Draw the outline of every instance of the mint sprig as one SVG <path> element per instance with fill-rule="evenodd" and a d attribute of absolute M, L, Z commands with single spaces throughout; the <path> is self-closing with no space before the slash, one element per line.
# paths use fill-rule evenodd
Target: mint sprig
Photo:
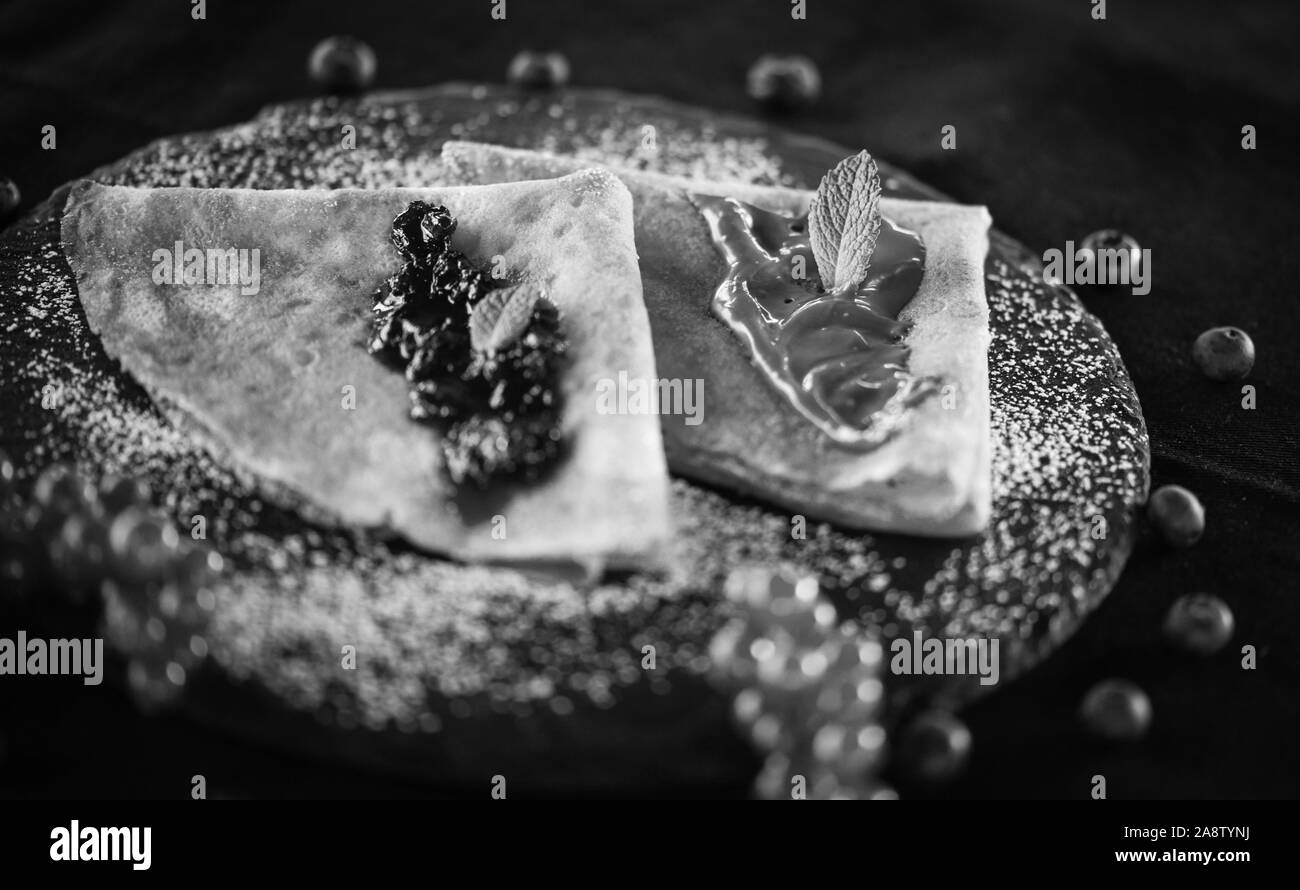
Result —
<path fill-rule="evenodd" d="M 528 282 L 491 290 L 473 310 L 469 322 L 472 349 L 481 352 L 494 353 L 510 345 L 521 336 L 527 328 L 537 301 L 542 298 L 541 290 L 535 285 Z"/>
<path fill-rule="evenodd" d="M 824 286 L 829 291 L 842 291 L 855 287 L 865 279 L 881 226 L 879 204 L 882 188 L 876 163 L 867 151 L 862 151 L 858 155 L 844 159 L 823 177 L 809 209 L 809 234 L 815 261 Z"/>

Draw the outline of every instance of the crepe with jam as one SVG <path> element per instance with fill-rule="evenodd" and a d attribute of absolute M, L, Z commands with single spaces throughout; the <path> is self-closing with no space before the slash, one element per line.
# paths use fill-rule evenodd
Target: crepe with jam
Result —
<path fill-rule="evenodd" d="M 761 260 L 764 270 L 809 250 L 797 244 L 814 192 L 689 180 L 634 170 L 612 168 L 634 194 L 636 240 L 659 373 L 666 379 L 703 380 L 703 410 L 698 417 L 661 413 L 669 466 L 674 472 L 770 501 L 794 512 L 850 527 L 955 537 L 980 531 L 989 520 L 991 501 L 987 352 L 989 333 L 983 273 L 990 219 L 985 208 L 884 198 L 879 201 L 878 265 L 897 263 L 896 283 L 911 275 L 914 292 L 886 307 L 865 299 L 824 300 L 825 293 L 775 289 L 784 299 L 750 302 L 748 320 L 719 308 L 744 306 L 744 293 L 733 288 L 735 243 Z M 444 146 L 443 158 L 453 182 L 493 183 L 561 176 L 586 165 L 578 159 L 455 141 Z M 833 319 L 800 335 L 826 355 L 798 356 L 778 348 L 790 318 L 782 314 L 782 302 L 829 319 L 834 312 L 867 315 L 881 330 L 875 349 L 860 349 L 865 324 L 837 331 Z M 887 376 L 889 399 L 873 387 Z M 839 404 L 827 405 L 824 393 L 838 393 Z M 910 242 L 924 258 L 905 256 Z"/>
<path fill-rule="evenodd" d="M 659 426 L 653 417 L 599 413 L 592 395 L 599 383 L 625 372 L 654 377 L 654 357 L 634 249 L 630 194 L 609 172 L 590 170 L 548 181 L 464 188 L 311 191 L 142 189 L 79 183 L 70 195 L 62 226 L 63 245 L 90 325 L 105 346 L 169 413 L 254 477 L 270 493 L 329 520 L 397 532 L 416 545 L 469 561 L 626 566 L 655 565 L 670 534 L 666 469 Z M 567 346 L 562 359 L 542 356 L 542 366 L 558 368 L 555 390 L 544 395 L 556 418 L 554 458 L 533 472 L 470 482 L 447 471 L 446 427 L 412 420 L 412 371 L 376 360 L 376 316 L 385 321 L 406 271 L 396 249 L 402 222 L 414 208 L 422 210 L 426 230 L 441 229 L 463 275 L 478 275 L 465 257 L 510 276 L 511 287 L 488 292 L 472 313 L 477 361 L 490 358 L 511 318 L 506 297 L 525 287 L 536 291 L 524 311 L 545 300 Z M 468 457 L 495 454 L 509 428 L 493 425 L 504 386 L 493 390 L 471 419 L 497 432 L 470 442 Z M 510 346 L 531 362 L 528 337 Z"/>

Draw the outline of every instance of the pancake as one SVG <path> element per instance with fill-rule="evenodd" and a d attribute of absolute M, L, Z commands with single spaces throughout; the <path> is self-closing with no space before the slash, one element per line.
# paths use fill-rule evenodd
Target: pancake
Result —
<path fill-rule="evenodd" d="M 657 566 L 669 534 L 667 473 L 655 418 L 597 413 L 592 394 L 598 382 L 624 372 L 654 376 L 654 359 L 633 245 L 630 194 L 612 175 L 594 169 L 556 180 L 491 187 L 314 191 L 116 188 L 83 182 L 73 188 L 62 223 L 62 241 L 89 323 L 104 345 L 174 419 L 199 433 L 218 452 L 254 476 L 266 493 L 345 525 L 391 530 L 429 551 L 471 561 L 634 567 Z M 504 268 L 540 285 L 557 306 L 571 350 L 560 383 L 567 454 L 544 478 L 532 483 L 503 482 L 485 492 L 458 490 L 441 471 L 437 429 L 410 420 L 407 380 L 366 353 L 372 293 L 401 264 L 388 238 L 393 217 L 414 199 L 445 205 L 459 221 L 452 245 L 483 264 L 499 256 Z M 260 282 L 157 283 L 155 251 L 189 248 L 260 250 Z"/>
<path fill-rule="evenodd" d="M 810 423 L 761 376 L 742 343 L 711 311 L 711 298 L 728 271 L 690 194 L 719 195 L 789 215 L 805 214 L 814 192 L 690 180 L 610 167 L 634 193 L 636 242 L 660 375 L 671 380 L 704 380 L 702 423 L 676 413 L 660 415 L 669 466 L 675 473 L 771 502 L 794 513 L 848 527 L 945 537 L 968 536 L 986 527 L 991 511 L 988 368 L 989 323 L 983 282 L 990 218 L 984 207 L 885 198 L 879 203 L 885 219 L 921 234 L 926 250 L 925 272 L 918 291 L 899 316 L 909 325 L 910 373 L 933 378 L 950 388 L 910 409 L 906 424 L 885 443 L 867 452 L 843 447 Z M 562 176 L 588 164 L 578 159 L 475 143 L 447 142 L 442 157 L 451 181 L 484 184 Z"/>

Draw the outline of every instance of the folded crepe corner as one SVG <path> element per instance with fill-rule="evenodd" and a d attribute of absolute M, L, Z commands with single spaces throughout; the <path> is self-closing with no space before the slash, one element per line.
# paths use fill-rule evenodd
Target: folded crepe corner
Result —
<path fill-rule="evenodd" d="M 660 567 L 671 535 L 667 473 L 660 431 L 655 417 L 606 415 L 596 412 L 596 383 L 624 372 L 653 379 L 655 363 L 634 249 L 631 194 L 607 171 L 592 169 L 555 179 L 484 187 L 357 190 L 140 189 L 83 182 L 71 189 L 62 222 L 62 241 L 89 323 L 109 354 L 142 383 L 165 412 L 258 482 L 271 500 L 294 495 L 341 524 L 391 530 L 424 549 L 466 560 L 520 565 L 581 564 L 591 569 Z M 507 269 L 540 283 L 559 308 L 571 351 L 561 382 L 569 453 L 535 483 L 502 483 L 486 492 L 457 490 L 441 471 L 437 428 L 410 420 L 406 380 L 367 353 L 371 294 L 400 264 L 388 238 L 393 216 L 414 200 L 446 205 L 459 222 L 452 244 L 482 264 L 500 256 Z M 251 296 L 235 284 L 157 284 L 152 277 L 155 250 L 259 248 L 261 288 Z"/>
<path fill-rule="evenodd" d="M 955 387 L 946 399 L 929 399 L 913 409 L 911 422 L 890 441 L 865 454 L 842 449 L 804 420 L 761 379 L 740 342 L 710 311 L 711 296 L 726 272 L 704 221 L 689 199 L 691 193 L 730 197 L 791 216 L 807 212 L 813 191 L 702 181 L 610 166 L 635 195 L 635 235 L 660 372 L 668 378 L 705 379 L 707 421 L 693 426 L 667 414 L 662 419 L 670 468 L 676 473 L 736 490 L 799 513 L 854 528 L 947 537 L 971 536 L 986 527 L 991 514 L 991 458 L 987 352 L 990 338 L 984 274 L 991 220 L 986 207 L 883 198 L 880 212 L 896 223 L 920 233 L 927 249 L 926 270 L 920 289 L 899 317 L 909 323 L 910 371 L 917 376 L 939 378 Z M 454 140 L 443 145 L 443 166 L 453 183 L 495 183 L 563 176 L 591 162 L 575 158 Z"/>

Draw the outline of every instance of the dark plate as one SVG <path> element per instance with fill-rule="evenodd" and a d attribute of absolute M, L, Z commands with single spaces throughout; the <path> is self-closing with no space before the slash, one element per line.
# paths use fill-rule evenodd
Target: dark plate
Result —
<path fill-rule="evenodd" d="M 993 337 L 989 355 L 994 445 L 994 521 L 985 534 L 962 542 L 850 533 L 813 523 L 805 540 L 791 539 L 789 516 L 680 480 L 673 484 L 684 552 L 677 582 L 625 577 L 583 589 L 448 563 L 366 536 L 314 526 L 292 508 L 262 502 L 251 483 L 169 427 L 137 384 L 109 359 L 88 329 L 58 244 L 62 189 L 0 239 L 0 368 L 3 372 L 3 447 L 16 456 L 24 479 L 55 459 L 72 460 L 89 473 L 120 472 L 146 479 L 160 506 L 186 526 L 200 513 L 228 563 L 208 637 L 212 655 L 186 688 L 184 707 L 211 726 L 303 752 L 346 758 L 450 788 L 482 789 L 494 774 L 511 776 L 512 787 L 554 792 L 742 790 L 757 762 L 728 726 L 726 702 L 703 679 L 707 641 L 726 616 L 719 581 L 739 563 L 785 564 L 817 574 L 842 614 L 883 635 L 996 636 L 1001 640 L 1001 684 L 1026 670 L 1067 637 L 1113 586 L 1131 547 L 1136 508 L 1147 496 L 1149 453 L 1138 399 L 1112 341 L 1070 291 L 1042 283 L 1033 254 L 996 232 L 986 271 Z M 241 126 L 157 141 L 92 176 L 116 184 L 270 188 L 415 186 L 433 183 L 440 144 L 451 137 L 541 149 L 707 177 L 809 187 L 851 150 L 750 120 L 650 98 L 585 89 L 538 95 L 497 87 L 451 84 L 423 90 L 273 107 Z M 888 677 L 893 716 L 935 696 L 957 702 L 988 690 L 969 677 Z M 884 163 L 887 192 L 900 197 L 943 197 Z M 357 646 L 358 670 L 341 669 L 344 645 Z M 646 645 L 655 646 L 656 670 L 639 667 Z"/>

